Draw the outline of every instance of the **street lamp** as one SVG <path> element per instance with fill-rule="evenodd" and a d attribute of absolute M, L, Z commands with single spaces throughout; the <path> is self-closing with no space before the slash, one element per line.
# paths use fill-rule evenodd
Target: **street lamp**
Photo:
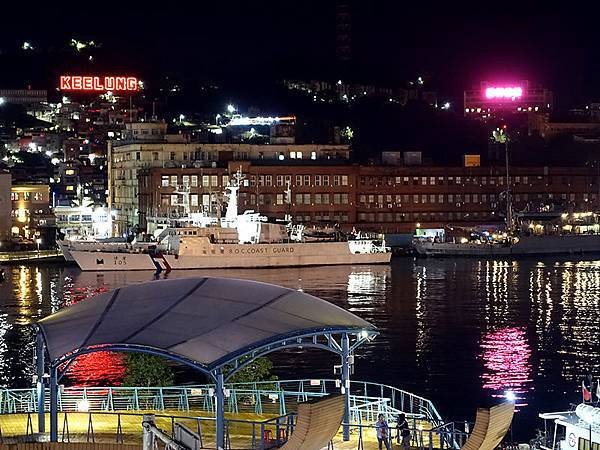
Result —
<path fill-rule="evenodd" d="M 37 251 L 39 257 L 40 249 L 40 244 L 42 243 L 42 239 L 40 238 L 36 238 L 35 241 L 37 245 Z"/>

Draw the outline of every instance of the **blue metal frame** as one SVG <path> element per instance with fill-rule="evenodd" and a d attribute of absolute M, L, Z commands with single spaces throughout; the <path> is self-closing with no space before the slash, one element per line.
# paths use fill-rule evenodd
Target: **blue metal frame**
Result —
<path fill-rule="evenodd" d="M 317 348 L 333 352 L 341 356 L 343 389 L 345 400 L 344 423 L 349 424 L 350 391 L 349 387 L 349 357 L 355 349 L 367 340 L 374 338 L 378 333 L 374 328 L 367 329 L 356 327 L 324 327 L 320 328 L 306 329 L 297 332 L 281 335 L 253 343 L 221 358 L 208 365 L 201 363 L 163 349 L 134 344 L 113 344 L 86 346 L 50 361 L 50 442 L 58 441 L 58 381 L 65 373 L 59 373 L 58 368 L 61 364 L 67 363 L 67 368 L 74 359 L 82 355 L 102 351 L 115 351 L 144 353 L 164 357 L 188 366 L 209 376 L 215 383 L 216 415 L 216 438 L 217 448 L 225 448 L 224 417 L 224 384 L 233 374 L 259 357 L 281 349 L 302 347 Z M 43 398 L 44 390 L 39 384 L 43 380 L 46 339 L 42 326 L 36 325 L 36 350 L 36 364 L 38 375 L 38 424 L 42 424 L 44 420 Z M 350 438 L 348 425 L 344 425 L 344 439 Z M 355 342 L 350 346 L 350 335 L 356 336 Z M 224 373 L 224 369 L 232 363 L 233 368 Z M 326 343 L 319 342 L 320 337 L 326 337 Z M 336 342 L 335 335 L 340 335 L 340 343 Z"/>

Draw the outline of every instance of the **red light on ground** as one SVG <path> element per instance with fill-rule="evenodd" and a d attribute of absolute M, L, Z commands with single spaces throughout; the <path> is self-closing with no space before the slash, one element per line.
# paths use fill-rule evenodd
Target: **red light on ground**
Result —
<path fill-rule="evenodd" d="M 64 91 L 138 91 L 138 81 L 136 77 L 126 76 L 106 76 L 102 77 L 96 76 L 80 76 L 64 75 L 60 77 L 60 89 Z"/>
<path fill-rule="evenodd" d="M 485 94 L 486 98 L 491 99 L 502 98 L 502 99 L 522 97 L 523 93 L 522 87 L 516 86 L 511 86 L 507 87 L 489 87 L 485 89 Z"/>

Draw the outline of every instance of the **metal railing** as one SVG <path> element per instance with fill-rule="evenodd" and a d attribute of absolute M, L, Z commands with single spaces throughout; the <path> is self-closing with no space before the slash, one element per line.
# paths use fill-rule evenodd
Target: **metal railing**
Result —
<path fill-rule="evenodd" d="M 61 442 L 118 443 L 137 444 L 142 443 L 145 414 L 128 412 L 65 412 L 59 414 L 59 428 L 58 437 Z M 225 424 L 225 449 L 239 449 L 266 450 L 279 447 L 285 443 L 295 430 L 297 414 L 291 413 L 286 415 L 259 420 L 226 417 Z M 215 418 L 207 416 L 194 416 L 153 414 L 153 423 L 163 436 L 162 441 L 176 440 L 178 427 L 185 427 L 197 437 L 198 448 L 215 448 Z M 442 450 L 459 448 L 465 443 L 468 436 L 466 432 L 455 429 L 451 423 L 435 428 L 425 428 L 423 423 L 413 418 L 410 428 L 411 433 L 410 445 L 413 450 Z M 0 443 L 9 443 L 17 441 L 34 441 L 38 439 L 35 412 L 25 414 L 7 414 L 0 417 Z M 365 446 L 373 448 L 376 441 L 377 431 L 373 423 L 362 424 L 350 423 L 350 442 L 343 447 L 364 450 Z M 399 442 L 396 428 L 391 424 L 386 437 L 391 442 Z M 3 418 L 12 423 L 12 432 L 1 434 Z M 339 433 L 334 439 L 334 445 L 342 440 Z M 19 427 L 15 429 L 14 422 L 19 422 Z M 448 442 L 452 442 L 456 444 L 449 447 Z"/>
<path fill-rule="evenodd" d="M 214 395 L 214 385 L 206 385 L 166 387 L 63 387 L 59 390 L 58 403 L 59 411 L 139 411 L 143 410 L 166 411 L 204 411 L 214 413 L 215 409 Z M 235 383 L 226 385 L 229 394 L 226 398 L 226 410 L 231 413 L 240 413 L 269 414 L 281 416 L 294 409 L 298 403 L 340 392 L 339 380 L 323 379 L 303 379 L 245 383 Z M 389 419 L 394 417 L 402 411 L 410 417 L 423 418 L 436 427 L 444 423 L 436 408 L 430 400 L 391 386 L 363 381 L 352 381 L 350 389 L 351 421 L 355 423 L 362 423 L 375 421 L 378 414 L 382 413 Z M 24 413 L 37 411 L 36 388 L 29 389 L 0 389 L 0 413 Z M 46 409 L 49 409 L 49 391 L 46 395 Z"/>

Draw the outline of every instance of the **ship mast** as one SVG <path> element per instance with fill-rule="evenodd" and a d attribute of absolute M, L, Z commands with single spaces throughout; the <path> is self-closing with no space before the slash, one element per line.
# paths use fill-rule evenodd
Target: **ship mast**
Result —
<path fill-rule="evenodd" d="M 512 201 L 511 180 L 509 172 L 509 142 L 508 137 L 505 137 L 505 153 L 506 175 L 506 181 L 507 185 L 506 194 L 506 202 L 507 206 L 506 217 L 506 224 L 507 232 L 511 232 L 513 229 L 513 214 Z"/>

